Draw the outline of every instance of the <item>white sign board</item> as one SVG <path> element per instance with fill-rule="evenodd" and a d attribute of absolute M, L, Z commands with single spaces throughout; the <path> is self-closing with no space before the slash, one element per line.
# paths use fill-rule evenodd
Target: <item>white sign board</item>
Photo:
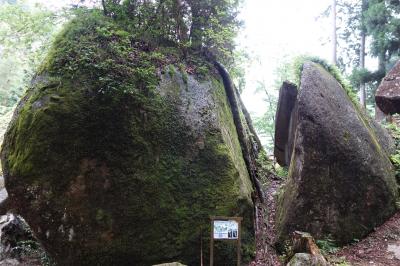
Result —
<path fill-rule="evenodd" d="M 214 220 L 213 229 L 213 233 L 214 239 L 238 239 L 238 222 L 234 220 Z"/>

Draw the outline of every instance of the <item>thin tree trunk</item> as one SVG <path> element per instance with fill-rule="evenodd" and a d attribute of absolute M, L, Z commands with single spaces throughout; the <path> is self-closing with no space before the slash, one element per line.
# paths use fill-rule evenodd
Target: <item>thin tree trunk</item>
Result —
<path fill-rule="evenodd" d="M 364 69 L 365 67 L 365 40 L 366 38 L 364 28 L 361 33 L 361 37 L 360 56 L 360 69 Z M 363 107 L 366 108 L 366 96 L 365 83 L 362 81 L 361 80 L 360 87 L 360 102 Z"/>
<path fill-rule="evenodd" d="M 367 3 L 366 0 L 362 0 L 361 15 L 361 33 L 360 52 L 360 66 L 359 64 L 360 69 L 364 69 L 365 67 L 365 50 L 366 34 L 366 30 L 364 24 L 364 13 L 367 7 Z M 362 80 L 360 83 L 360 102 L 363 107 L 366 108 L 366 93 L 365 84 Z"/>
<path fill-rule="evenodd" d="M 385 68 L 386 62 L 386 58 L 385 51 L 380 51 L 378 57 L 378 70 L 382 73 L 380 74 L 385 75 L 386 71 L 386 66 Z"/>
<path fill-rule="evenodd" d="M 102 2 L 103 12 L 104 15 L 107 16 L 108 16 L 108 12 L 106 6 L 105 0 L 100 1 Z"/>
<path fill-rule="evenodd" d="M 332 64 L 337 65 L 337 29 L 336 20 L 337 16 L 336 11 L 336 4 L 337 4 L 336 0 L 332 0 Z"/>

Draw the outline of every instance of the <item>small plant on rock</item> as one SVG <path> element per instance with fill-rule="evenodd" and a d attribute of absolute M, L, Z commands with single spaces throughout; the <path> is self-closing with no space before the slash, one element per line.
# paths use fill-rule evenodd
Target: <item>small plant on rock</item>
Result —
<path fill-rule="evenodd" d="M 395 142 L 396 149 L 395 153 L 390 156 L 391 161 L 395 168 L 395 171 L 396 179 L 399 183 L 400 179 L 400 128 L 394 124 L 390 124 L 386 126 L 393 138 Z"/>

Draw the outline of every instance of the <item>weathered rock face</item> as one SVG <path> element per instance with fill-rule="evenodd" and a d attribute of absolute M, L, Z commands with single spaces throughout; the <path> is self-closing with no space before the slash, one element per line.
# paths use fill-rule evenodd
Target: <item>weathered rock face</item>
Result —
<path fill-rule="evenodd" d="M 293 148 L 293 140 L 294 132 L 291 122 L 292 112 L 295 106 L 296 101 L 297 97 L 297 86 L 293 84 L 288 82 L 284 82 L 280 90 L 276 115 L 275 124 L 275 136 L 274 155 L 280 165 L 285 166 L 289 165 Z"/>
<path fill-rule="evenodd" d="M 169 65 L 159 50 L 156 55 L 133 47 L 127 33 L 105 18 L 97 19 L 90 16 L 73 21 L 59 37 L 46 63 L 18 107 L 6 135 L 2 152 L 2 161 L 10 204 L 24 217 L 46 249 L 60 265 L 149 265 L 170 261 L 177 261 L 190 265 L 199 265 L 201 237 L 206 260 L 208 247 L 210 216 L 243 216 L 243 255 L 249 255 L 254 249 L 252 186 L 242 154 L 230 108 L 221 78 L 210 71 L 205 78 L 199 78 Z M 235 256 L 234 247 L 220 243 L 218 247 L 218 259 L 228 261 L 227 256 Z"/>
<path fill-rule="evenodd" d="M 277 230 L 280 243 L 289 238 L 290 234 L 296 230 L 309 232 L 317 239 L 330 235 L 339 243 L 344 243 L 363 236 L 391 215 L 396 209 L 396 201 L 398 197 L 397 186 L 388 153 L 392 147 L 382 129 L 368 118 L 355 106 L 339 83 L 325 70 L 319 65 L 312 63 L 304 63 L 297 103 L 297 107 L 293 112 L 292 117 L 296 122 L 294 149 L 290 166 L 288 181 L 280 198 L 277 213 Z"/>
<path fill-rule="evenodd" d="M 384 78 L 378 88 L 376 92 L 375 99 L 376 103 L 379 107 L 385 114 L 389 114 L 400 113 L 400 60 L 393 68 Z"/>

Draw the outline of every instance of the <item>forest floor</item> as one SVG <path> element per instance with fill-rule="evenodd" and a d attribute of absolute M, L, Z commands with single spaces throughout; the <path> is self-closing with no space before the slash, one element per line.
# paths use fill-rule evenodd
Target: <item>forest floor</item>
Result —
<path fill-rule="evenodd" d="M 259 199 L 256 202 L 256 214 L 257 218 L 256 225 L 256 248 L 257 248 L 255 260 L 250 263 L 249 266 L 279 266 L 283 264 L 280 261 L 277 253 L 274 247 L 276 233 L 275 232 L 276 195 L 283 182 L 283 180 L 271 174 L 267 176 L 264 180 L 261 180 L 261 184 L 264 192 L 264 199 L 261 203 Z"/>
<path fill-rule="evenodd" d="M 399 211 L 381 226 L 377 228 L 365 238 L 360 241 L 360 242 L 344 247 L 335 254 L 331 259 L 333 263 L 337 259 L 346 261 L 349 265 L 360 266 L 368 265 L 377 266 L 400 266 L 400 211 Z"/>
<path fill-rule="evenodd" d="M 400 266 L 400 210 L 382 225 L 378 227 L 366 237 L 358 242 L 339 249 L 336 253 L 326 256 L 331 265 L 339 265 L 343 266 L 347 265 L 360 266 Z M 284 181 L 273 175 L 269 175 L 261 182 L 264 194 L 264 201 L 256 200 L 256 207 L 257 222 L 256 229 L 256 244 L 257 248 L 255 260 L 250 263 L 249 266 L 277 266 L 284 265 L 280 259 L 274 247 L 276 234 L 275 230 L 276 196 L 280 188 Z"/>

